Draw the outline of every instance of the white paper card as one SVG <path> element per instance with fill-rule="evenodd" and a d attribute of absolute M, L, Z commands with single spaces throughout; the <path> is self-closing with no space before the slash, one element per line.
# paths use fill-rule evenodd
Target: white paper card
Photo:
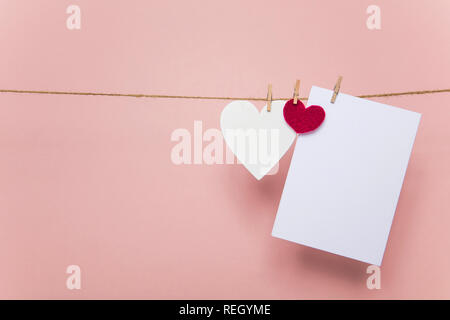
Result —
<path fill-rule="evenodd" d="M 334 104 L 330 103 L 333 91 L 316 87 L 312 87 L 307 105 L 321 105 L 327 114 L 324 123 L 314 132 L 299 136 L 296 145 L 272 232 L 273 236 L 372 264 L 381 265 L 389 233 L 421 115 L 417 113 L 340 93 Z"/>

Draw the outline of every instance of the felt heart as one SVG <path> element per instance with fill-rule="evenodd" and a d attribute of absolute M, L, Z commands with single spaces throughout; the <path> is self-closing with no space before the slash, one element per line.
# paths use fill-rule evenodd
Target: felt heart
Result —
<path fill-rule="evenodd" d="M 310 132 L 316 129 L 321 125 L 325 118 L 325 113 L 324 109 L 320 106 L 315 105 L 305 108 L 304 104 L 298 99 L 297 104 L 293 104 L 293 98 L 292 100 L 287 101 L 284 107 L 283 112 L 285 120 L 289 125 L 297 133 L 305 133 Z"/>
<path fill-rule="evenodd" d="M 247 101 L 233 101 L 225 107 L 221 114 L 220 125 L 225 141 L 238 160 L 242 163 L 258 181 L 271 170 L 279 161 L 289 148 L 297 136 L 286 123 L 283 118 L 283 111 L 284 101 L 272 101 L 271 110 L 269 113 L 266 106 L 259 112 L 253 104 Z"/>

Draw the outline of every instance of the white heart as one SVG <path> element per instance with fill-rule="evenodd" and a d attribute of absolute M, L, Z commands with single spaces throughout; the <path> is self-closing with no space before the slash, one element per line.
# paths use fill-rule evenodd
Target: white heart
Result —
<path fill-rule="evenodd" d="M 221 114 L 220 124 L 223 136 L 228 146 L 238 159 L 249 171 L 258 180 L 268 173 L 279 161 L 293 143 L 296 137 L 296 133 L 288 126 L 284 119 L 283 112 L 285 101 L 273 101 L 270 112 L 267 111 L 267 105 L 262 109 L 260 114 L 254 105 L 247 101 L 233 101 L 225 107 Z"/>

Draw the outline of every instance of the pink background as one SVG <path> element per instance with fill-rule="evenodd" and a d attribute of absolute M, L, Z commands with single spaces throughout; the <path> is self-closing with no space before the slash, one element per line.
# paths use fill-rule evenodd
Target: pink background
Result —
<path fill-rule="evenodd" d="M 192 132 L 194 120 L 202 120 L 204 129 L 219 127 L 219 116 L 227 101 L 181 100 L 0 94 L 0 298 L 264 298 L 273 299 L 334 298 L 450 298 L 450 196 L 450 125 L 450 93 L 374 99 L 423 114 L 382 266 L 382 290 L 366 289 L 366 264 L 273 238 L 270 234 L 293 149 L 282 159 L 279 174 L 257 181 L 240 165 L 174 165 L 170 159 L 172 131 L 182 127 Z M 265 97 L 268 82 L 273 83 L 274 97 L 290 97 L 295 79 L 301 79 L 301 96 L 307 95 L 312 84 L 332 89 L 339 73 L 344 76 L 342 91 L 353 95 L 450 87 L 450 2 L 446 0 L 424 1 L 244 1 L 240 0 L 214 1 L 0 0 L 0 89 L 22 89 Z M 66 27 L 66 8 L 71 4 L 79 4 L 82 11 L 82 30 L 69 31 Z M 366 29 L 366 9 L 371 3 L 381 6 L 382 29 L 376 32 Z M 66 289 L 66 266 L 78 264 L 82 271 L 82 290 Z"/>

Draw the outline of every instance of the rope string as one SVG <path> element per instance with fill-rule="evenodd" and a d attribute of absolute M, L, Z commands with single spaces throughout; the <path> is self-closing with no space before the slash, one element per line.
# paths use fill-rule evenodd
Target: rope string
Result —
<path fill-rule="evenodd" d="M 267 101 L 267 98 L 249 97 L 230 97 L 208 96 L 199 96 L 177 95 L 142 94 L 124 93 L 114 93 L 92 92 L 55 91 L 25 90 L 0 89 L 0 93 L 32 94 L 57 95 L 66 95 L 89 96 L 98 96 L 121 97 L 148 98 L 177 99 L 186 99 L 209 100 L 238 100 L 261 101 Z M 363 98 L 391 97 L 393 96 L 420 95 L 450 92 L 450 89 L 437 89 L 435 90 L 431 90 L 411 91 L 401 92 L 385 93 L 361 95 L 356 97 Z M 292 98 L 278 98 L 272 100 L 289 100 Z M 303 97 L 299 100 L 307 100 L 307 97 Z"/>

